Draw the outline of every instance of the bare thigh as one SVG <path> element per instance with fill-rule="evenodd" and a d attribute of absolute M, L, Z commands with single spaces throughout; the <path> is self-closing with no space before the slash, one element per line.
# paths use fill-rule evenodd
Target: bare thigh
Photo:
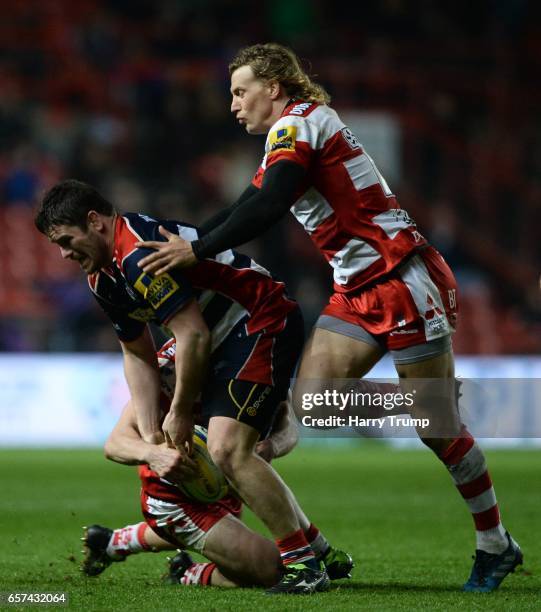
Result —
<path fill-rule="evenodd" d="M 312 379 L 359 378 L 365 375 L 381 358 L 384 354 L 380 348 L 359 340 L 325 329 L 315 328 L 312 333 L 302 353 L 301 362 L 297 376 L 298 380 Z"/>
<path fill-rule="evenodd" d="M 338 379 L 362 378 L 380 360 L 384 353 L 380 348 L 362 341 L 325 329 L 315 328 L 303 352 L 296 380 L 293 388 L 292 401 L 294 410 L 298 418 L 302 418 L 302 399 L 305 394 L 320 393 L 340 387 L 343 383 Z M 312 411 L 312 416 L 324 416 L 327 408 L 323 407 Z"/>
<path fill-rule="evenodd" d="M 395 365 L 399 376 L 402 389 L 406 392 L 412 392 L 416 395 L 414 404 L 409 410 L 413 418 L 428 418 L 431 422 L 429 427 L 417 430 L 423 442 L 438 454 L 446 448 L 460 434 L 461 424 L 455 394 L 454 359 L 452 350 L 436 357 L 415 363 Z"/>

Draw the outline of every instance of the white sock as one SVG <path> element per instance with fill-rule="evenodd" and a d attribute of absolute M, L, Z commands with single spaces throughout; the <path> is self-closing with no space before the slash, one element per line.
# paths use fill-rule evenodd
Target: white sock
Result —
<path fill-rule="evenodd" d="M 305 536 L 317 559 L 322 558 L 326 553 L 329 550 L 330 546 L 324 535 L 322 533 L 312 522 L 309 528 L 305 532 Z"/>
<path fill-rule="evenodd" d="M 138 553 L 149 548 L 144 539 L 144 535 L 148 526 L 144 521 L 136 524 L 127 526 L 119 529 L 115 529 L 107 547 L 106 552 L 111 558 L 116 559 L 124 557 L 128 555 Z"/>
<path fill-rule="evenodd" d="M 505 529 L 500 522 L 495 528 L 489 529 L 482 531 L 476 531 L 476 548 L 491 554 L 501 554 L 508 548 L 508 542 Z"/>

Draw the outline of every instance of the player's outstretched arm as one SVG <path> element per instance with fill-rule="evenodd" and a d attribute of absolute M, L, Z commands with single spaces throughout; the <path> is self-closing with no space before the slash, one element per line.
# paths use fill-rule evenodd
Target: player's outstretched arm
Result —
<path fill-rule="evenodd" d="M 106 441 L 104 447 L 104 453 L 107 459 L 119 463 L 130 465 L 137 465 L 145 462 L 143 455 L 148 444 L 142 440 L 141 436 L 137 428 L 136 417 L 132 402 L 128 401 L 124 408 L 118 421 Z"/>
<path fill-rule="evenodd" d="M 135 246 L 156 249 L 156 252 L 145 257 L 137 264 L 147 273 L 160 274 L 174 267 L 184 267 L 192 265 L 196 262 L 247 242 L 261 235 L 285 215 L 294 203 L 305 174 L 305 169 L 300 165 L 290 161 L 283 160 L 276 163 L 266 171 L 261 189 L 246 191 L 250 195 L 229 209 L 229 213 L 219 225 L 203 233 L 198 240 L 190 243 L 160 227 L 160 233 L 167 238 L 167 242 L 152 241 L 139 243 Z"/>
<path fill-rule="evenodd" d="M 183 454 L 186 445 L 191 452 L 193 428 L 193 406 L 201 390 L 206 375 L 211 341 L 210 332 L 206 323 L 203 318 L 197 301 L 192 299 L 166 323 L 175 337 L 176 343 L 175 372 L 175 389 L 169 412 L 163 422 L 163 429 L 167 442 Z"/>
<path fill-rule="evenodd" d="M 198 261 L 193 252 L 192 243 L 184 240 L 177 235 L 170 232 L 160 225 L 159 230 L 161 235 L 165 237 L 167 241 L 153 241 L 137 242 L 135 246 L 155 249 L 156 252 L 142 259 L 138 265 L 145 268 L 145 272 L 157 275 L 163 274 L 173 268 L 183 268 L 192 266 Z M 199 236 L 203 236 L 226 221 L 235 209 L 259 190 L 251 184 L 231 207 L 221 210 L 199 227 Z M 163 262 L 160 268 L 158 262 Z"/>
<path fill-rule="evenodd" d="M 265 172 L 261 188 L 232 210 L 226 221 L 204 235 L 192 243 L 194 252 L 198 260 L 213 256 L 218 253 L 245 243 L 263 234 L 287 213 L 296 200 L 298 194 L 306 173 L 304 167 L 294 162 L 286 160 L 282 160 L 269 167 Z"/>
<path fill-rule="evenodd" d="M 168 448 L 165 444 L 157 445 L 148 443 L 143 440 L 139 432 L 134 409 L 132 403 L 128 401 L 117 423 L 106 441 L 104 448 L 105 455 L 109 460 L 126 465 L 148 464 L 159 476 L 167 479 L 171 482 L 179 482 L 184 479 L 196 476 L 196 464 L 191 458 L 183 456 L 174 449 Z"/>
<path fill-rule="evenodd" d="M 160 443 L 164 441 L 163 435 L 161 431 L 160 388 L 160 379 L 155 348 L 147 326 L 140 337 L 131 342 L 121 341 L 124 361 L 124 369 L 137 421 L 138 428 L 144 441 L 153 443 Z"/>

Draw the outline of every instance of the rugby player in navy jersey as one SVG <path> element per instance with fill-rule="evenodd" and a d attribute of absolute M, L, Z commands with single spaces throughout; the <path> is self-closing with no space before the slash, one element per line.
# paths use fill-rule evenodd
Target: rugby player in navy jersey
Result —
<path fill-rule="evenodd" d="M 180 267 L 184 269 L 227 248 L 233 248 L 255 238 L 291 211 L 333 270 L 334 292 L 319 318 L 305 348 L 293 392 L 295 412 L 300 415 L 303 394 L 332 390 L 332 380 L 364 377 L 386 352 L 391 352 L 404 392 L 417 392 L 415 404 L 410 410 L 413 417 L 428 417 L 431 426 L 418 432 L 421 439 L 445 465 L 475 521 L 476 555 L 472 572 L 463 590 L 485 592 L 494 590 L 522 560 L 521 549 L 504 528 L 483 452 L 461 422 L 455 402 L 454 363 L 451 339 L 458 316 L 457 282 L 442 256 L 430 245 L 395 196 L 364 147 L 329 105 L 330 95 L 303 71 L 293 51 L 273 42 L 241 49 L 229 66 L 232 99 L 231 112 L 249 134 L 267 134 L 263 160 L 253 180 L 238 201 L 203 224 L 200 238 L 190 241 L 160 229 L 169 242 L 145 242 L 143 246 L 157 249 L 138 264 L 147 272 L 159 273 Z"/>
<path fill-rule="evenodd" d="M 137 264 L 150 250 L 136 247 L 138 241 L 163 239 L 157 230 L 160 225 L 188 240 L 198 239 L 197 229 L 182 222 L 158 220 L 139 214 L 118 214 L 112 205 L 93 187 L 75 180 L 67 180 L 57 184 L 45 194 L 35 220 L 36 227 L 59 247 L 63 258 L 77 261 L 87 275 L 91 291 L 112 322 L 122 347 L 125 372 L 138 429 L 144 441 L 156 444 L 165 441 L 189 462 L 194 422 L 191 408 L 201 392 L 203 418 L 208 419 L 208 448 L 211 456 L 246 503 L 270 530 L 278 546 L 284 568 L 283 579 L 268 592 L 310 593 L 328 588 L 329 581 L 326 571 L 320 567 L 299 523 L 296 501 L 273 468 L 254 452 L 259 437 L 270 429 L 278 405 L 286 398 L 289 384 L 303 341 L 302 317 L 297 303 L 288 296 L 282 283 L 273 279 L 267 271 L 246 256 L 227 249 L 185 271 L 174 270 L 157 276 L 143 272 Z M 160 407 L 160 381 L 155 349 L 148 327 L 149 321 L 165 326 L 176 339 L 176 385 L 169 411 L 162 422 Z"/>

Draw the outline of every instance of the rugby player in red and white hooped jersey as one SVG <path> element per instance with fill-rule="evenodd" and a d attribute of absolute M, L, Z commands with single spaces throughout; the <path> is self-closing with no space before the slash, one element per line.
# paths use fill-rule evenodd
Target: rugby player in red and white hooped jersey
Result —
<path fill-rule="evenodd" d="M 196 474 L 190 466 L 185 464 L 180 453 L 164 444 L 154 444 L 144 441 L 140 433 L 132 403 L 128 402 L 105 444 L 104 450 L 108 459 L 126 465 L 137 465 L 142 486 L 140 498 L 144 521 L 114 529 L 95 524 L 84 528 L 85 557 L 81 569 L 88 576 L 98 576 L 112 563 L 126 560 L 128 556 L 138 553 L 182 549 L 169 563 L 169 581 L 175 584 L 211 586 L 271 586 L 281 579 L 280 553 L 274 543 L 248 528 L 240 520 L 243 502 L 230 490 L 219 501 L 206 503 L 189 498 L 178 486 Z M 269 462 L 290 452 L 299 440 L 295 420 L 287 403 L 282 402 L 268 433 L 256 446 L 256 453 Z M 297 508 L 300 525 L 315 555 L 323 562 L 331 579 L 345 578 L 350 568 L 347 554 L 332 547 L 316 526 Z M 172 337 L 157 352 L 160 374 L 162 415 L 167 415 L 176 385 L 175 364 L 177 343 Z M 208 427 L 199 402 L 194 411 L 196 424 Z M 209 562 L 194 562 L 184 549 L 193 550 L 207 557 Z"/>
<path fill-rule="evenodd" d="M 159 273 L 178 267 L 187 267 L 216 253 L 258 237 L 290 210 L 332 267 L 335 291 L 317 322 L 303 354 L 294 391 L 294 400 L 308 390 L 319 390 L 313 381 L 362 377 L 389 350 L 404 388 L 419 379 L 436 379 L 448 384 L 448 392 L 435 404 L 429 405 L 431 389 L 417 395 L 418 416 L 425 416 L 427 408 L 446 431 L 419 432 L 422 439 L 445 464 L 473 516 L 476 530 L 476 560 L 465 591 L 491 591 L 498 587 L 503 578 L 522 561 L 521 550 L 502 526 L 496 499 L 482 451 L 460 422 L 453 393 L 454 365 L 451 340 L 458 312 L 456 279 L 440 254 L 430 246 L 394 195 L 367 152 L 329 104 L 330 98 L 323 88 L 304 73 L 293 51 L 274 43 L 243 48 L 230 64 L 232 112 L 249 134 L 267 134 L 264 159 L 251 184 L 237 202 L 202 225 L 200 239 L 188 242 L 160 229 L 169 242 L 147 242 L 143 245 L 157 250 L 138 263 L 145 271 Z"/>

